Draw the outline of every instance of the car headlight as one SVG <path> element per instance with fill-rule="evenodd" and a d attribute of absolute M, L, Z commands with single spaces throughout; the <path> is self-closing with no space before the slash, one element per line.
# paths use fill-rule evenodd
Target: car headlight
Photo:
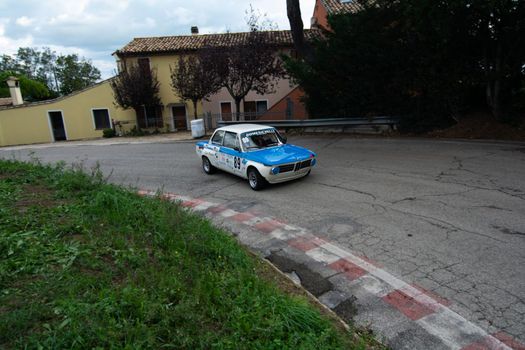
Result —
<path fill-rule="evenodd" d="M 280 168 L 278 167 L 273 167 L 271 170 L 272 174 L 275 175 L 279 174 L 280 170 Z"/>

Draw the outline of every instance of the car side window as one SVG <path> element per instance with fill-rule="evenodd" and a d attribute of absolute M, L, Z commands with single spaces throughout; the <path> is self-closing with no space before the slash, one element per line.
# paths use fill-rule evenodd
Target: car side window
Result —
<path fill-rule="evenodd" d="M 212 139 L 212 144 L 218 145 L 222 145 L 223 142 L 224 132 L 225 131 L 219 130 L 214 135 Z"/>
<path fill-rule="evenodd" d="M 233 149 L 240 149 L 239 143 L 238 141 L 237 134 L 232 132 L 226 132 L 224 136 L 224 147 L 227 147 Z"/>

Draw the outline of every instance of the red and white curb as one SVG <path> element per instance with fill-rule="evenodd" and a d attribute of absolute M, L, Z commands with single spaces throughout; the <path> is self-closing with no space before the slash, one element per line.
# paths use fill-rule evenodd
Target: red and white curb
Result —
<path fill-rule="evenodd" d="M 160 194 L 154 191 L 140 190 L 138 195 L 147 196 L 158 196 L 171 201 L 178 202 L 184 207 L 196 212 L 203 212 L 214 217 L 218 217 L 248 226 L 264 236 L 286 242 L 288 246 L 295 248 L 303 252 L 312 259 L 340 273 L 350 282 L 361 282 L 364 289 L 368 293 L 382 300 L 396 309 L 427 332 L 440 340 L 447 348 L 467 350 L 525 350 L 525 346 L 515 340 L 509 335 L 503 332 L 490 334 L 449 308 L 450 303 L 445 299 L 431 293 L 418 286 L 409 284 L 387 272 L 378 264 L 364 257 L 359 256 L 330 242 L 326 239 L 313 235 L 305 229 L 284 223 L 271 217 L 261 216 L 251 212 L 240 212 L 229 208 L 225 205 L 171 193 Z"/>

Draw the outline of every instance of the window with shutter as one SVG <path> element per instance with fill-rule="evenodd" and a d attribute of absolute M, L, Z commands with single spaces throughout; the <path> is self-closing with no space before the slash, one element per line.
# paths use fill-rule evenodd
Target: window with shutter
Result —
<path fill-rule="evenodd" d="M 151 76 L 151 71 L 150 62 L 149 58 L 139 58 L 137 62 L 139 67 L 144 74 L 148 76 Z"/>
<path fill-rule="evenodd" d="M 140 126 L 143 127 L 152 128 L 154 127 L 159 128 L 163 127 L 162 108 L 161 106 L 144 106 L 144 120 L 145 126 Z"/>
<path fill-rule="evenodd" d="M 108 109 L 94 109 L 92 110 L 94 121 L 96 131 L 97 130 L 106 129 L 111 128 L 111 124 Z"/>

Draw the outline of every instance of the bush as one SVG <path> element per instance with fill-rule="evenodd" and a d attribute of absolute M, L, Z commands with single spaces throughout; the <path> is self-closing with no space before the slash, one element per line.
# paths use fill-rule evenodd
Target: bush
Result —
<path fill-rule="evenodd" d="M 103 137 L 106 138 L 111 138 L 116 136 L 116 133 L 114 129 L 108 128 L 103 130 Z"/>
<path fill-rule="evenodd" d="M 137 126 L 134 126 L 130 131 L 125 134 L 126 136 L 137 137 L 144 136 L 148 135 L 147 131 L 146 131 L 142 129 L 137 128 Z"/>

